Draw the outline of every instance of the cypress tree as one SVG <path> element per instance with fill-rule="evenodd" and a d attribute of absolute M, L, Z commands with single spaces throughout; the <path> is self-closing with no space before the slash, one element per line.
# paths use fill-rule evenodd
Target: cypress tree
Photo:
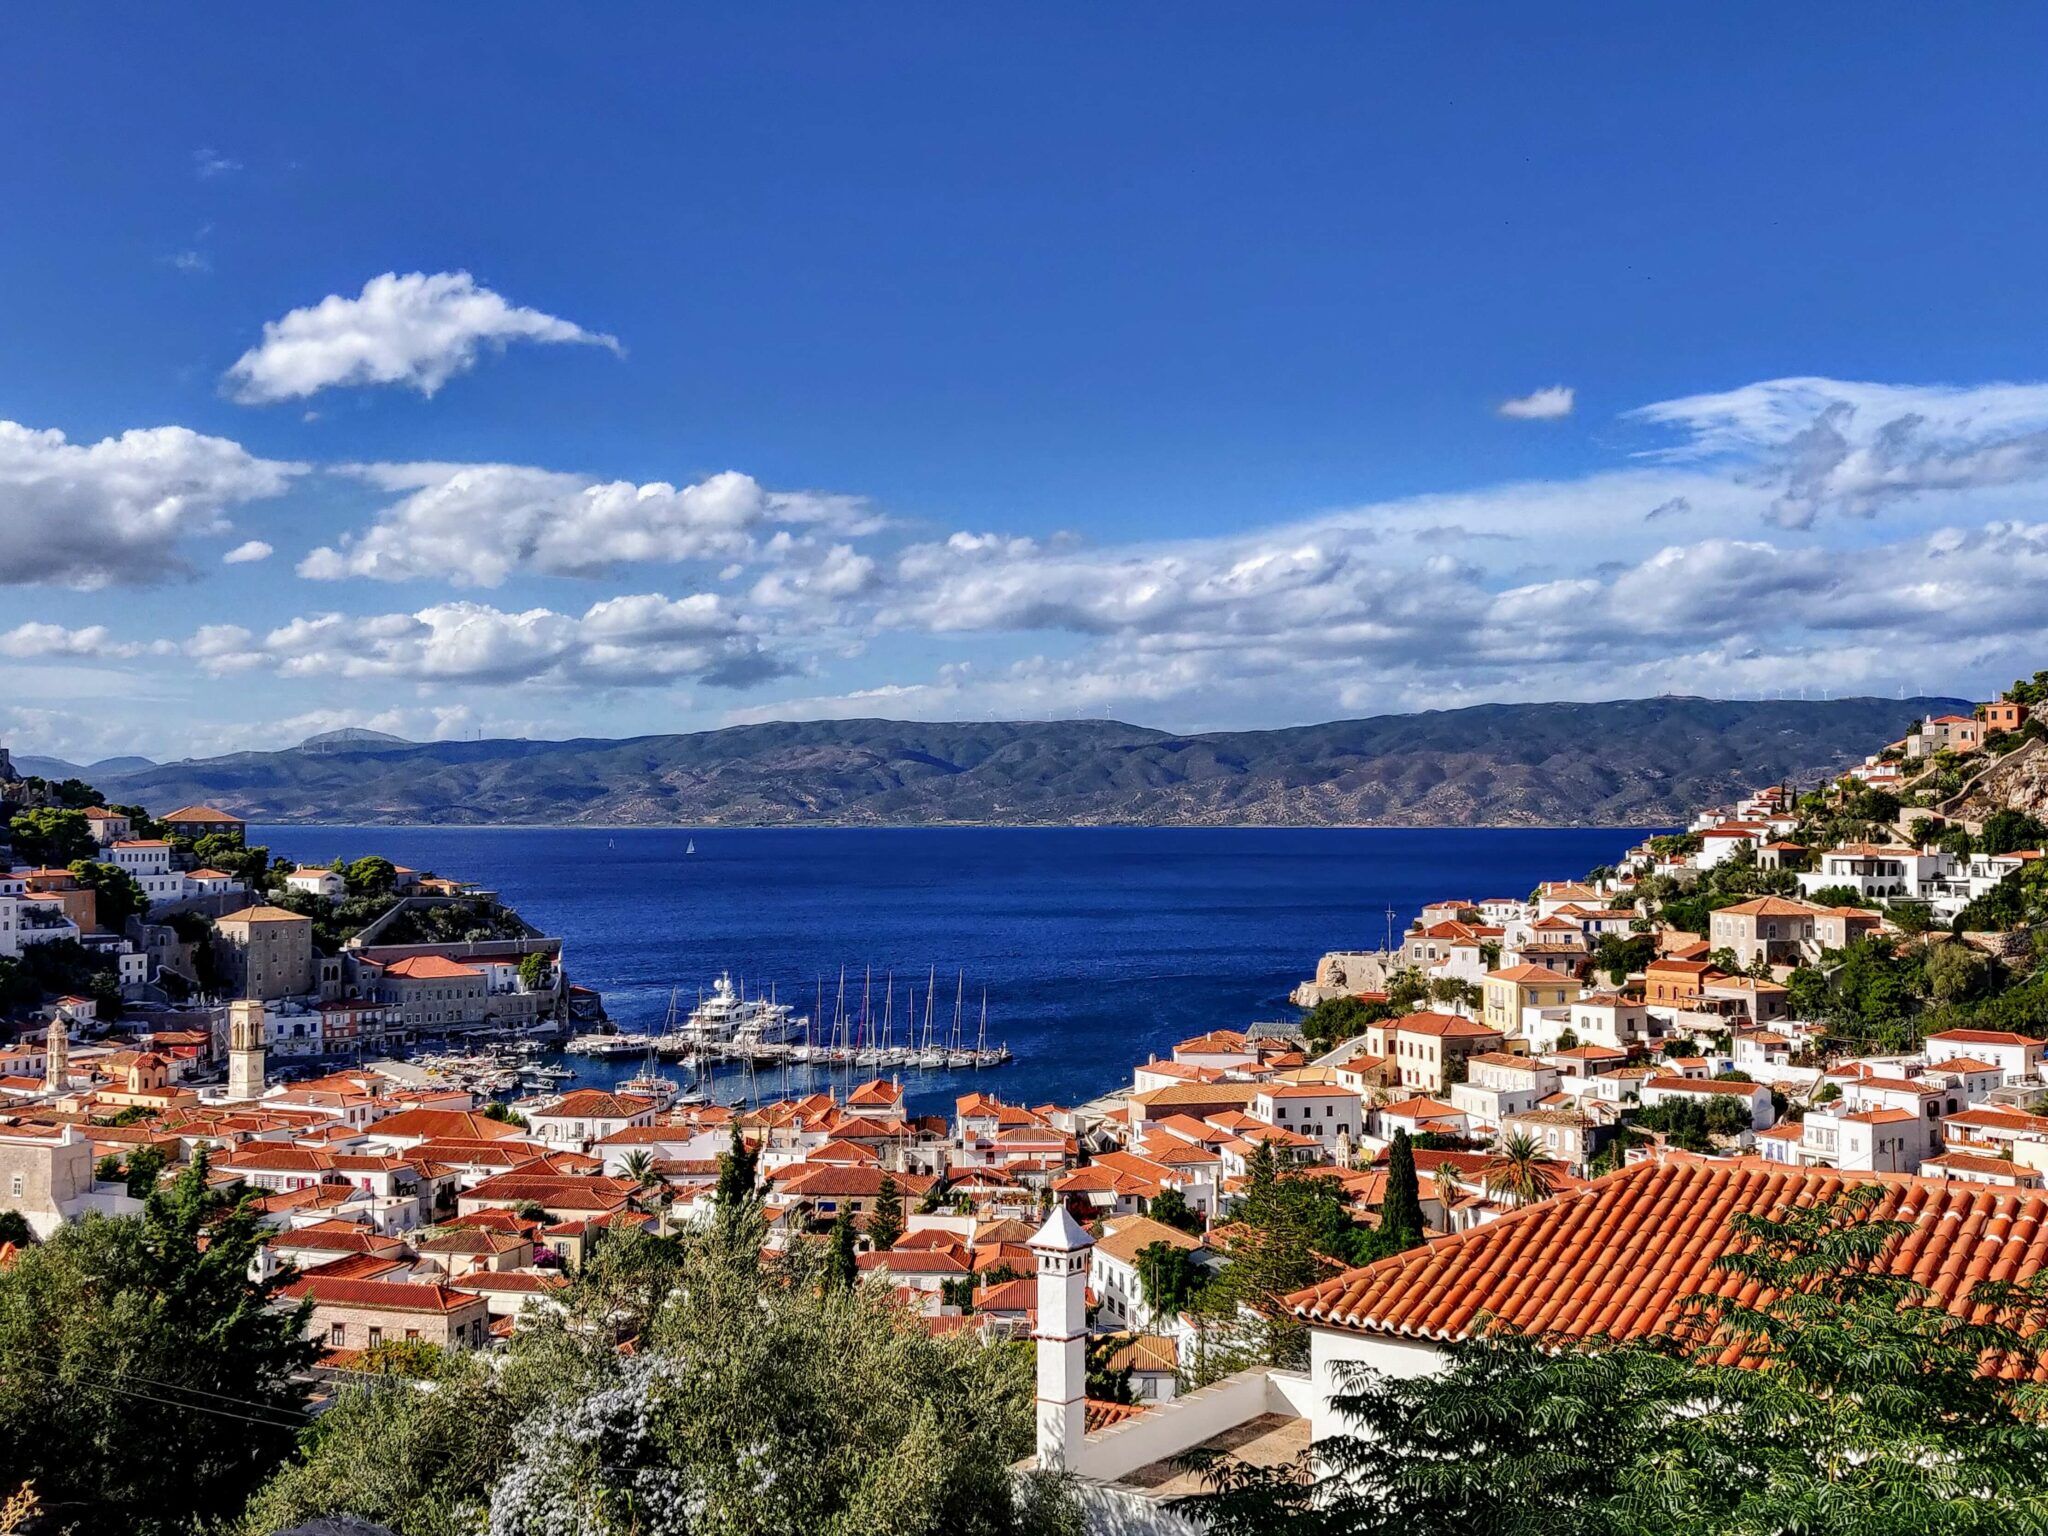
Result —
<path fill-rule="evenodd" d="M 1412 1248 L 1422 1242 L 1425 1230 L 1419 1194 L 1418 1177 L 1410 1138 L 1406 1130 L 1397 1130 L 1391 1145 L 1388 1177 L 1381 1213 L 1381 1230 L 1400 1249 Z"/>

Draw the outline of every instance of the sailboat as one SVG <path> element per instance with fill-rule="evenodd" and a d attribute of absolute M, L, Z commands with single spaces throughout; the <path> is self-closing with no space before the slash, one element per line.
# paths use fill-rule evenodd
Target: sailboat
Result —
<path fill-rule="evenodd" d="M 687 843 L 685 851 L 687 855 L 694 855 L 696 851 L 693 837 Z"/>
<path fill-rule="evenodd" d="M 964 1001 L 964 971 L 956 975 L 956 999 L 950 1037 L 946 1053 L 946 1065 L 950 1068 L 972 1067 L 977 1064 L 973 1053 L 962 1048 L 960 1039 Z"/>
<path fill-rule="evenodd" d="M 922 1033 L 915 1065 L 927 1069 L 943 1069 L 946 1065 L 947 1059 L 945 1049 L 934 1047 L 932 1040 L 933 1018 L 933 1000 L 936 989 L 936 970 L 934 965 L 930 973 L 925 1001 L 925 1013 Z"/>

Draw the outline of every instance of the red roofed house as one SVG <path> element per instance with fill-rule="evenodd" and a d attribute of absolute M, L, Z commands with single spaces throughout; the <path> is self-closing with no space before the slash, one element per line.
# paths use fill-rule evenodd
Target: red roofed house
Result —
<path fill-rule="evenodd" d="M 1361 1095 L 1337 1084 L 1281 1081 L 1262 1085 L 1252 1103 L 1251 1114 L 1277 1127 L 1315 1138 L 1329 1151 L 1335 1153 L 1341 1136 L 1354 1144 L 1364 1129 Z"/>
<path fill-rule="evenodd" d="M 1369 1025 L 1366 1030 L 1367 1050 L 1394 1063 L 1399 1085 L 1418 1092 L 1443 1093 L 1460 1074 L 1459 1065 L 1467 1057 L 1495 1050 L 1504 1043 L 1504 1033 L 1491 1018 L 1484 1024 L 1460 1015 L 1424 1011 Z M 1568 980 L 1560 976 L 1554 979 L 1562 985 Z M 1542 970 L 1538 967 L 1522 967 L 1518 970 Z"/>
<path fill-rule="evenodd" d="M 1980 1061 L 1998 1067 L 2006 1083 L 2038 1079 L 2041 1075 L 2043 1055 L 2048 1047 L 2043 1041 L 2006 1031 L 1955 1029 L 1928 1036 L 1924 1044 L 1929 1068 L 1939 1067 L 1945 1062 L 1958 1058 Z"/>
<path fill-rule="evenodd" d="M 1674 1100 L 1686 1100 L 1704 1105 L 1712 1098 L 1726 1096 L 1740 1099 L 1748 1108 L 1753 1129 L 1762 1130 L 1770 1127 L 1775 1117 L 1769 1088 L 1765 1084 L 1743 1081 L 1704 1080 L 1676 1075 L 1664 1075 L 1651 1078 L 1643 1086 L 1641 1100 L 1646 1109 Z"/>
<path fill-rule="evenodd" d="M 215 808 L 201 805 L 192 805 L 179 808 L 159 818 L 159 823 L 169 836 L 194 841 L 214 833 L 242 837 L 246 824 L 243 819 Z"/>
<path fill-rule="evenodd" d="M 1525 1010 L 1564 1007 L 1582 990 L 1574 977 L 1540 965 L 1526 963 L 1490 972 L 1483 983 L 1483 1018 L 1502 1039 L 1522 1035 Z"/>
<path fill-rule="evenodd" d="M 1350 1432 L 1328 1407 L 1342 1368 L 1354 1362 L 1407 1377 L 1437 1369 L 1440 1345 L 1496 1320 L 1525 1332 L 1565 1338 L 1641 1338 L 1666 1331 L 1677 1321 L 1682 1298 L 1697 1293 L 1729 1295 L 1747 1283 L 1714 1267 L 1738 1240 L 1728 1221 L 1737 1213 L 1764 1215 L 1833 1198 L 1859 1182 L 1830 1171 L 1792 1171 L 1759 1163 L 1651 1160 L 1420 1248 L 1343 1274 L 1287 1298 L 1293 1310 L 1311 1329 L 1312 1435 Z M 2048 1195 L 1898 1177 L 1884 1182 L 1871 1219 L 1903 1221 L 1909 1230 L 1888 1257 L 1893 1270 L 1927 1285 L 1936 1303 L 1961 1312 L 1975 1284 L 1993 1276 L 2023 1283 L 2048 1264 L 2048 1242 L 2012 1238 L 2048 1228 Z"/>
<path fill-rule="evenodd" d="M 488 985 L 481 969 L 438 955 L 424 954 L 403 957 L 383 965 L 373 984 L 376 997 L 395 1010 L 401 1025 L 416 1031 L 422 1028 L 445 1030 L 454 1025 L 480 1022 L 490 1010 Z"/>
<path fill-rule="evenodd" d="M 597 1089 L 578 1089 L 566 1094 L 550 1106 L 525 1111 L 532 1135 L 549 1146 L 570 1146 L 580 1151 L 616 1135 L 629 1127 L 651 1125 L 659 1106 L 656 1100 L 635 1095 L 617 1094 Z"/>
<path fill-rule="evenodd" d="M 294 1305 L 306 1299 L 314 1303 L 307 1325 L 308 1335 L 331 1349 L 371 1349 L 400 1341 L 421 1342 L 448 1348 L 480 1348 L 489 1324 L 487 1305 L 480 1296 L 436 1284 L 329 1278 L 310 1274 L 283 1288 L 279 1298 Z"/>

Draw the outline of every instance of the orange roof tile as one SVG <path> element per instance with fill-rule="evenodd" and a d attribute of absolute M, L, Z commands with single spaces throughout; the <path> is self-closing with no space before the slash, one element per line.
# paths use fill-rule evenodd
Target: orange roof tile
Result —
<path fill-rule="evenodd" d="M 1872 1180 L 1829 1170 L 1791 1170 L 1755 1162 L 1647 1161 L 1444 1240 L 1345 1273 L 1287 1298 L 1296 1315 L 1311 1322 L 1361 1331 L 1444 1339 L 1464 1335 L 1492 1318 L 1527 1333 L 1572 1337 L 1636 1338 L 1660 1332 L 1677 1320 L 1681 1299 L 1691 1294 L 1730 1295 L 1748 1283 L 1715 1270 L 1714 1264 L 1737 1240 L 1729 1218 L 1821 1202 Z M 1884 1180 L 1871 1219 L 1904 1221 L 1910 1227 L 1892 1257 L 1893 1270 L 1926 1285 L 1938 1303 L 1959 1310 L 1975 1283 L 1990 1277 L 2022 1283 L 2048 1265 L 2048 1194 L 1899 1177 Z"/>

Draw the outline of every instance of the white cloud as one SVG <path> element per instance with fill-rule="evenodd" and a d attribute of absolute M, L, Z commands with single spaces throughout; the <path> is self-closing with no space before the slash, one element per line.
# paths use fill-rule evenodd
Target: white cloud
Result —
<path fill-rule="evenodd" d="M 211 259 L 202 251 L 188 248 L 176 252 L 165 258 L 166 263 L 174 269 L 188 275 L 203 275 L 212 271 Z"/>
<path fill-rule="evenodd" d="M 274 553 L 274 547 L 266 541 L 253 539 L 244 542 L 227 551 L 221 558 L 224 564 L 241 564 L 263 561 Z"/>
<path fill-rule="evenodd" d="M 96 625 L 73 628 L 47 622 L 31 621 L 0 634 L 0 656 L 22 659 L 74 658 L 117 659 L 134 657 L 147 653 L 150 647 L 143 644 L 116 641 L 106 626 Z"/>
<path fill-rule="evenodd" d="M 1683 441 L 1654 453 L 1666 462 L 1717 463 L 1775 492 L 1764 514 L 1773 524 L 1804 529 L 1825 511 L 1863 517 L 1930 495 L 1999 490 L 2048 480 L 2048 385 L 1898 386 L 1804 377 L 1762 381 L 1735 390 L 1660 402 L 1629 413 L 1630 419 L 1683 432 Z"/>
<path fill-rule="evenodd" d="M 553 575 L 594 576 L 623 565 L 742 560 L 796 553 L 794 541 L 774 542 L 775 531 L 816 526 L 851 533 L 872 532 L 881 522 L 858 499 L 821 493 L 770 491 L 743 473 L 724 471 L 693 484 L 598 482 L 583 476 L 518 465 L 414 463 L 356 466 L 353 472 L 384 491 L 405 493 L 381 510 L 371 528 L 310 552 L 297 569 L 310 579 L 444 580 L 460 586 L 495 587 L 522 568 Z"/>
<path fill-rule="evenodd" d="M 1569 416 L 1574 409 L 1575 389 L 1561 384 L 1538 389 L 1527 395 L 1506 400 L 1499 405 L 1498 414 L 1506 418 L 1524 420 L 1554 420 Z"/>
<path fill-rule="evenodd" d="M 472 602 L 444 602 L 409 613 L 358 615 L 327 613 L 297 618 L 259 637 L 237 625 L 208 626 L 193 636 L 184 649 L 208 671 L 219 674 L 268 669 L 288 678 L 377 679 L 427 685 L 536 685 L 577 688 L 641 688 L 689 680 L 715 687 L 745 687 L 788 673 L 792 666 L 766 648 L 755 624 L 714 593 L 676 599 L 652 593 L 608 598 L 575 615 L 540 607 L 514 612 Z"/>
<path fill-rule="evenodd" d="M 244 167 L 241 162 L 221 154 L 210 147 L 203 147 L 193 152 L 194 174 L 201 179 L 212 179 L 240 172 Z"/>
<path fill-rule="evenodd" d="M 232 398 L 251 405 L 303 398 L 334 386 L 399 385 L 431 397 L 448 379 L 473 367 L 485 346 L 501 349 L 515 341 L 597 345 L 619 352 L 617 340 L 535 309 L 515 306 L 465 272 L 386 274 L 371 279 L 356 298 L 335 294 L 265 324 L 262 342 L 242 355 L 225 377 Z"/>
<path fill-rule="evenodd" d="M 227 510 L 239 504 L 280 495 L 307 466 L 256 458 L 234 442 L 173 426 L 134 430 L 90 444 L 70 443 L 61 432 L 0 420 L 0 584 L 57 584 L 87 590 L 119 584 L 148 584 L 189 571 L 178 547 L 185 537 L 228 531 Z"/>

